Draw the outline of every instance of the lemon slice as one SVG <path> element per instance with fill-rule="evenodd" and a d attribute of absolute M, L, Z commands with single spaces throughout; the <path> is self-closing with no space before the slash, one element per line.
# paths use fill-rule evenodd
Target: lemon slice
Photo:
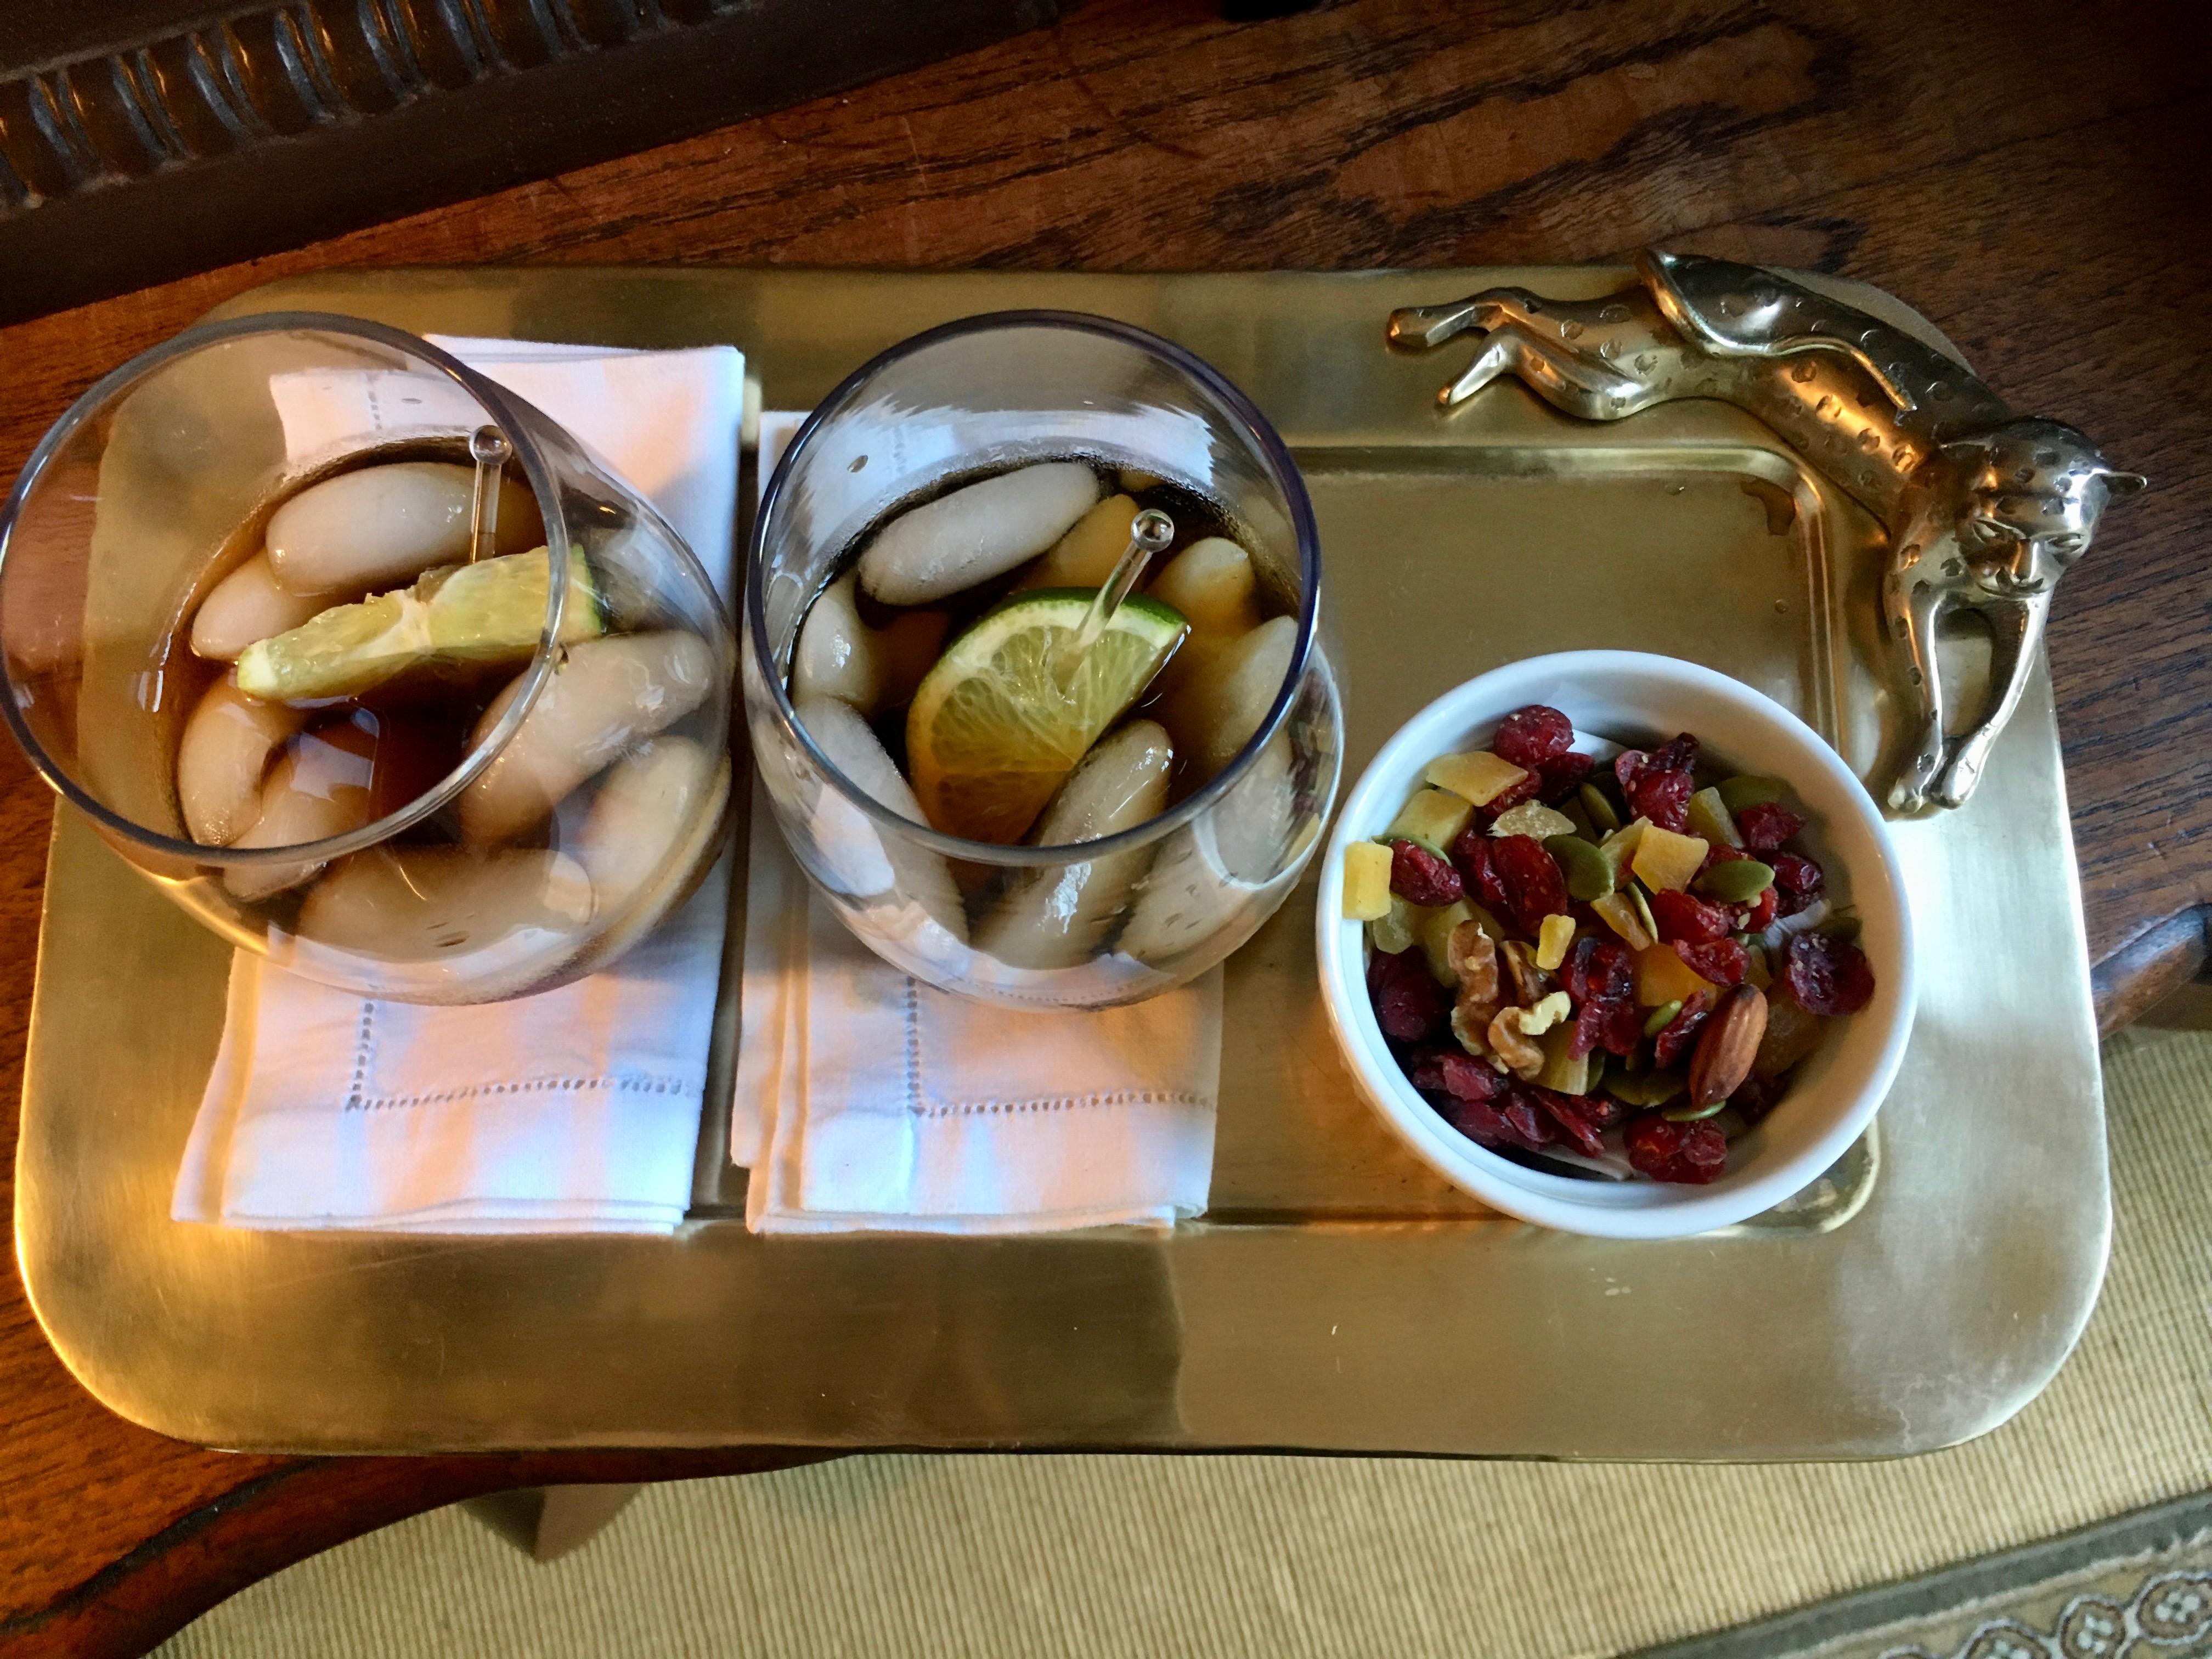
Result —
<path fill-rule="evenodd" d="M 968 838 L 1011 845 L 1023 836 L 1092 744 L 1144 691 L 1188 630 L 1182 614 L 1151 599 L 1125 599 L 1064 687 L 1057 676 L 1061 649 L 1079 630 L 1095 594 L 1092 589 L 1046 589 L 1020 595 L 985 615 L 952 644 L 925 678 L 909 709 L 907 730 L 909 778 L 925 816 L 936 829 Z"/>
<path fill-rule="evenodd" d="M 548 558 L 544 548 L 428 573 L 410 587 L 325 610 L 296 628 L 252 644 L 238 657 L 238 688 L 251 696 L 269 701 L 301 701 L 360 695 L 416 666 L 429 663 L 494 663 L 526 660 L 536 650 L 547 605 Z M 564 608 L 561 640 L 569 644 L 604 633 L 603 610 L 582 555 L 571 551 L 569 596 Z"/>

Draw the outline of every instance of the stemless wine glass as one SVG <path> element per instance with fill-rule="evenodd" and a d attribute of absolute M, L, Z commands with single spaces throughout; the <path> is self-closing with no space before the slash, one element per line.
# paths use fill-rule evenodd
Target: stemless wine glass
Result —
<path fill-rule="evenodd" d="M 757 768 L 796 860 L 844 925 L 887 961 L 943 989 L 1008 1006 L 1100 1006 L 1139 1000 L 1191 980 L 1247 940 L 1294 886 L 1334 798 L 1341 742 L 1341 708 L 1318 631 L 1321 556 L 1304 483 L 1279 437 L 1249 399 L 1215 369 L 1174 343 L 1118 321 L 1068 313 L 1012 312 L 975 317 L 922 333 L 881 354 L 834 391 L 799 431 L 764 494 L 750 553 L 743 641 L 745 702 Z M 1295 646 L 1256 728 L 1224 769 L 1158 816 L 1122 833 L 1067 845 L 1000 845 L 950 836 L 892 808 L 840 767 L 798 715 L 788 685 L 793 648 L 808 606 L 855 552 L 857 538 L 895 507 L 927 496 L 950 481 L 1033 461 L 1073 459 L 1163 481 L 1203 499 L 1246 550 L 1275 609 L 1296 619 Z M 1034 910 L 1096 908 L 1103 890 L 1115 914 L 1066 955 L 993 947 L 988 919 L 1012 896 L 1030 893 Z"/>
<path fill-rule="evenodd" d="M 726 818 L 733 639 L 711 581 L 669 524 L 544 414 L 421 338 L 356 318 L 292 312 L 199 325 L 113 371 L 77 401 L 40 444 L 0 514 L 0 667 L 8 721 L 37 769 L 126 860 L 218 934 L 309 977 L 369 994 L 424 1002 L 478 1002 L 547 988 L 604 965 L 648 931 L 704 874 Z M 407 669 L 369 689 L 291 680 L 284 691 L 242 690 L 239 647 L 349 603 L 357 609 L 315 617 L 316 639 L 283 659 L 347 674 L 360 659 L 397 652 Z M 374 572 L 359 560 L 398 543 L 402 565 Z M 227 625 L 210 629 L 202 605 L 221 586 Z"/>

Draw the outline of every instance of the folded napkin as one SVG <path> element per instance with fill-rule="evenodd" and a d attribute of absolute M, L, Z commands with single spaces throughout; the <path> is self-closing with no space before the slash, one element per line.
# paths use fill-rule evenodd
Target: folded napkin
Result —
<path fill-rule="evenodd" d="M 244 951 L 234 959 L 223 1034 L 173 1197 L 173 1218 L 249 1227 L 455 1233 L 669 1232 L 682 1220 L 690 1196 L 726 914 L 726 859 L 674 918 L 613 966 L 576 983 L 525 999 L 476 1007 L 428 1007 L 365 999 L 301 979 Z M 510 341 L 442 340 L 440 344 L 538 406 L 659 507 L 699 556 L 728 601 L 744 362 L 733 349 L 639 353 Z M 386 373 L 289 377 L 275 389 L 290 451 L 301 457 L 373 434 L 469 418 L 443 383 Z"/>
<path fill-rule="evenodd" d="M 1221 972 L 1136 1005 L 1097 1012 L 1007 1010 L 943 994 L 884 962 L 848 933 L 808 884 L 784 845 L 764 795 L 756 785 L 747 884 L 739 1044 L 730 1140 L 733 1161 L 750 1169 L 746 1224 L 756 1232 L 799 1234 L 876 1230 L 983 1235 L 1042 1231 L 1118 1224 L 1165 1226 L 1205 1209 L 1210 1182 L 1221 1048 Z M 767 477 L 799 417 L 772 411 L 761 416 L 761 476 Z"/>
<path fill-rule="evenodd" d="M 730 1139 L 734 1160 L 750 1168 L 746 1224 L 762 1233 L 823 1233 L 870 1230 L 997 1235 L 1128 1223 L 1164 1227 L 1205 1209 L 1210 1182 L 1221 1048 L 1221 971 L 1139 1004 L 1096 1012 L 1009 1010 L 952 996 L 918 981 L 876 957 L 842 927 L 799 872 L 757 789 L 748 877 L 739 1048 Z"/>

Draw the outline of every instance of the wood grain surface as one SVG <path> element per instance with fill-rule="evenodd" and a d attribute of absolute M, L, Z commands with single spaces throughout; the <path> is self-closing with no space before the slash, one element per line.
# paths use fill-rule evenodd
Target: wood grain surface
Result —
<path fill-rule="evenodd" d="M 257 282 L 331 264 L 670 261 L 1061 268 L 1337 267 L 1596 259 L 1650 242 L 1849 273 L 1899 294 L 1944 328 L 2015 408 L 2074 421 L 2154 487 L 2114 517 L 2058 598 L 2051 641 L 2101 1013 L 2117 1023 L 2198 969 L 2212 890 L 2212 689 L 2203 536 L 2212 515 L 2211 43 L 2199 0 L 2098 10 L 2046 1 L 1923 0 L 1913 6 L 1657 0 L 1436 4 L 1367 0 L 1242 26 L 1182 0 L 1093 0 L 1054 27 L 940 65 L 648 153 L 0 331 L 0 471 L 12 476 L 46 425 L 102 371 Z M 61 1371 L 14 1279 L 0 1289 L 0 1387 L 11 1455 L 0 1483 L 0 1651 L 133 1653 L 244 1582 L 350 1534 L 472 1492 L 536 1481 L 659 1478 L 747 1465 L 734 1454 L 334 1462 L 222 1456 L 163 1440 L 109 1416 Z M 0 767 L 0 1093 L 17 1094 L 50 803 L 9 747 Z"/>

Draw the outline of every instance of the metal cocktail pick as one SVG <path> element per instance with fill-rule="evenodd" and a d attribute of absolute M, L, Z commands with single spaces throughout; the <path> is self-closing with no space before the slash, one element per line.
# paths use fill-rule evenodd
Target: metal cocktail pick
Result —
<path fill-rule="evenodd" d="M 468 449 L 476 468 L 472 488 L 470 562 L 491 556 L 497 527 L 500 481 L 505 464 L 512 453 L 512 446 L 497 427 L 485 424 L 471 434 Z"/>
<path fill-rule="evenodd" d="M 1092 602 L 1074 635 L 1063 648 L 1060 665 L 1062 685 L 1072 683 L 1075 672 L 1104 631 L 1112 617 L 1141 577 L 1152 556 L 1171 545 L 1175 534 L 1174 522 L 1167 513 L 1150 507 L 1139 512 L 1132 521 L 1130 540 Z"/>

